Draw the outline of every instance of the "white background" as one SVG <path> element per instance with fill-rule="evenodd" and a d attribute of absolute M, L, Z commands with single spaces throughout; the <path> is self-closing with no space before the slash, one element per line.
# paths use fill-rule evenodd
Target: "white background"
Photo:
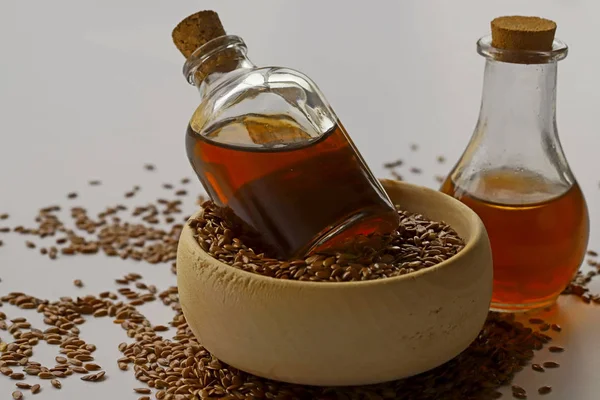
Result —
<path fill-rule="evenodd" d="M 10 225 L 31 224 L 36 209 L 54 203 L 87 205 L 91 209 L 123 200 L 123 193 L 137 183 L 143 187 L 138 199 L 152 200 L 165 193 L 160 184 L 193 175 L 184 153 L 184 128 L 199 99 L 196 90 L 186 83 L 181 73 L 183 58 L 171 42 L 171 29 L 184 17 L 200 9 L 216 9 L 229 33 L 241 35 L 247 42 L 250 58 L 258 65 L 282 65 L 302 70 L 318 83 L 375 173 L 387 177 L 381 163 L 399 158 L 426 171 L 420 176 L 404 173 L 407 180 L 435 187 L 434 175 L 446 173 L 466 145 L 478 115 L 484 60 L 475 53 L 475 40 L 489 32 L 489 21 L 496 16 L 513 14 L 540 15 L 558 21 L 557 36 L 569 44 L 571 53 L 559 66 L 558 123 L 564 150 L 587 198 L 591 212 L 592 230 L 591 247 L 599 248 L 600 201 L 598 152 L 600 137 L 597 125 L 600 90 L 597 21 L 600 5 L 593 0 L 481 1 L 376 1 L 366 2 L 330 1 L 161 1 L 157 0 L 47 1 L 1 0 L 0 5 L 0 212 L 11 213 Z M 176 282 L 167 265 L 155 266 L 94 256 L 88 258 L 78 257 L 53 262 L 26 248 L 20 236 L 0 234 L 5 244 L 0 250 L 0 295 L 16 290 L 47 298 L 115 289 L 113 279 L 133 270 L 143 274 L 146 282 L 165 288 Z M 525 371 L 515 381 L 528 389 L 532 398 L 537 387 L 549 383 L 555 390 L 549 399 L 593 400 L 600 396 L 600 352 L 596 345 L 600 332 L 600 306 L 585 305 L 564 297 L 555 316 L 565 328 L 556 341 L 568 347 L 565 353 L 554 357 L 542 351 L 537 360 L 557 359 L 563 367 L 542 374 Z M 77 379 L 67 379 L 59 392 L 46 383 L 42 399 L 136 399 L 131 388 L 140 386 L 130 373 L 122 373 L 116 369 L 117 344 L 127 338 L 121 328 L 102 320 L 85 323 L 81 335 L 99 346 L 97 361 L 108 368 L 109 379 L 101 384 L 85 384 Z M 167 323 L 172 312 L 157 302 L 142 311 L 153 316 L 153 322 Z M 13 382 L 0 376 L 0 396 L 5 399 L 14 389 Z M 49 364 L 53 353 L 40 345 L 36 357 Z M 149 174 L 141 166 L 149 162 L 157 164 L 157 171 Z M 80 199 L 67 203 L 66 193 L 78 190 Z M 75 289 L 71 283 L 74 278 L 83 279 L 86 289 Z M 89 179 L 102 179 L 103 186 L 92 188 L 86 185 Z M 450 162 L 441 166 L 434 161 L 442 153 Z M 2 310 L 13 316 L 25 314 L 6 306 Z M 418 152 L 409 151 L 411 142 L 421 145 Z M 193 180 L 193 192 L 200 191 L 200 184 Z M 191 201 L 185 206 L 190 213 L 195 210 Z M 27 313 L 36 322 L 36 313 Z"/>

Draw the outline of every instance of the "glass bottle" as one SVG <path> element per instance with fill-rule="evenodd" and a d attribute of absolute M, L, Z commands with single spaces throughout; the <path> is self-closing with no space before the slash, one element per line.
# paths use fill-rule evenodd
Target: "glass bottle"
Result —
<path fill-rule="evenodd" d="M 247 48 L 241 37 L 225 34 L 216 13 L 202 12 L 185 19 L 179 26 L 190 28 L 186 34 L 174 32 L 175 43 L 187 58 L 183 72 L 189 83 L 198 87 L 201 100 L 189 123 L 186 138 L 187 155 L 193 168 L 211 199 L 239 224 L 239 229 L 246 231 L 245 240 L 258 244 L 271 255 L 283 258 L 300 257 L 317 251 L 322 252 L 337 250 L 353 241 L 357 237 L 373 237 L 393 231 L 400 222 L 394 206 L 378 181 L 371 172 L 316 84 L 305 75 L 292 69 L 276 67 L 256 67 L 247 56 Z"/>
<path fill-rule="evenodd" d="M 473 209 L 482 218 L 490 238 L 494 263 L 494 280 L 492 309 L 498 311 L 528 310 L 552 304 L 575 275 L 585 255 L 588 241 L 589 222 L 586 201 L 564 155 L 559 138 L 555 119 L 556 97 L 557 63 L 567 56 L 567 46 L 559 40 L 553 40 L 553 31 L 548 50 L 494 47 L 491 35 L 481 38 L 477 44 L 477 52 L 486 58 L 480 114 L 473 134 L 465 151 L 441 187 L 442 191 L 455 197 Z"/>

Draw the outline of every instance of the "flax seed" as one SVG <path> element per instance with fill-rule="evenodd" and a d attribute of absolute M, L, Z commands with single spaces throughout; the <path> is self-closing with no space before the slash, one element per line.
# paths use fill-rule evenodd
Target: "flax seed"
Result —
<path fill-rule="evenodd" d="M 544 395 L 548 394 L 552 392 L 552 388 L 549 386 L 543 386 L 538 389 L 538 393 L 541 395 Z"/>
<path fill-rule="evenodd" d="M 544 368 L 558 368 L 560 366 L 559 363 L 551 361 L 547 361 L 549 362 L 545 362 L 542 364 Z"/>

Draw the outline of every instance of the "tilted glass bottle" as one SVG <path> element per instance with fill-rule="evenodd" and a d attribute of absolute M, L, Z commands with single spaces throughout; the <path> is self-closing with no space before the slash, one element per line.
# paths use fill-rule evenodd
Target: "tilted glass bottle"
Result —
<path fill-rule="evenodd" d="M 303 256 L 312 252 L 336 249 L 358 237 L 370 237 L 393 231 L 400 224 L 397 212 L 387 195 L 364 161 L 316 84 L 302 73 L 288 68 L 255 66 L 246 55 L 247 48 L 240 36 L 226 35 L 215 12 L 201 12 L 189 17 L 177 26 L 173 34 L 175 43 L 187 59 L 183 71 L 189 82 L 199 88 L 201 101 L 190 121 L 186 136 L 187 153 L 191 164 L 211 199 L 239 223 L 239 228 L 246 230 L 248 240 L 256 239 L 271 255 L 284 258 Z"/>
<path fill-rule="evenodd" d="M 477 44 L 477 52 L 486 58 L 483 92 L 479 117 L 472 137 L 465 151 L 441 187 L 442 191 L 455 197 L 471 207 L 483 220 L 490 238 L 494 263 L 494 283 L 492 309 L 502 311 L 524 310 L 546 306 L 553 303 L 577 272 L 587 248 L 589 226 L 587 206 L 581 190 L 568 164 L 559 140 L 555 116 L 556 98 L 557 62 L 567 56 L 567 45 L 555 39 L 553 30 L 546 50 L 517 48 L 527 42 L 527 38 L 511 38 L 516 45 L 511 48 L 495 47 L 491 36 L 481 38 Z M 516 34 L 525 34 L 518 31 L 519 26 L 534 30 L 528 23 L 544 24 L 552 21 L 526 17 L 516 21 Z"/>

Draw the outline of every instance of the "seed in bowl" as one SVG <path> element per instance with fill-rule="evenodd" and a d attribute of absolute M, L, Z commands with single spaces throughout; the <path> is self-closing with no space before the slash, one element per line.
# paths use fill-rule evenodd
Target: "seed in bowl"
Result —
<path fill-rule="evenodd" d="M 360 251 L 339 252 L 334 254 L 315 254 L 301 259 L 281 260 L 272 258 L 257 249 L 246 245 L 243 237 L 237 237 L 235 226 L 227 217 L 227 213 L 209 200 L 202 205 L 203 211 L 199 217 L 189 222 L 201 247 L 215 258 L 236 268 L 251 272 L 276 278 L 320 282 L 342 282 L 380 279 L 403 275 L 431 267 L 452 257 L 463 249 L 465 243 L 452 228 L 443 222 L 431 221 L 422 215 L 410 213 L 397 208 L 400 219 L 400 226 L 392 234 L 384 236 L 382 250 L 376 251 L 368 247 L 362 246 Z"/>

